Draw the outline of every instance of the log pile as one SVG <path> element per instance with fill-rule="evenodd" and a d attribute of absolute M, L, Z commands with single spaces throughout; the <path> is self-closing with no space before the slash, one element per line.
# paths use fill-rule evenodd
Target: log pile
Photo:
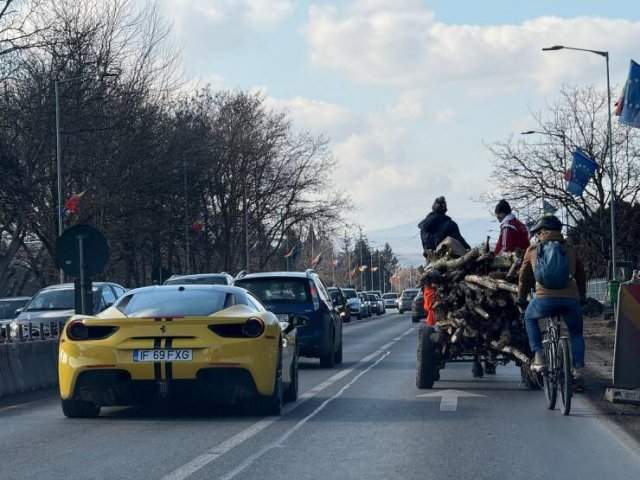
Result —
<path fill-rule="evenodd" d="M 522 252 L 514 253 L 495 257 L 486 246 L 484 249 L 473 248 L 457 258 L 449 249 L 437 258 L 432 258 L 425 270 L 422 280 L 423 284 L 430 284 L 436 288 L 438 300 L 435 305 L 437 332 L 437 342 L 442 348 L 445 357 L 454 358 L 459 355 L 472 353 L 484 356 L 498 352 L 524 363 L 528 362 L 527 338 L 516 303 L 518 273 L 522 260 Z"/>

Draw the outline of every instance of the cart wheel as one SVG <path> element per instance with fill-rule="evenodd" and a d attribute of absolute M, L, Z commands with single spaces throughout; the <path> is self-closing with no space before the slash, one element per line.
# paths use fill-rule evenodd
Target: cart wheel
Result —
<path fill-rule="evenodd" d="M 434 343 L 431 338 L 433 331 L 432 327 L 422 324 L 419 329 L 418 334 L 417 359 L 416 372 L 416 386 L 420 389 L 431 389 L 435 381 L 439 379 L 439 374 Z"/>

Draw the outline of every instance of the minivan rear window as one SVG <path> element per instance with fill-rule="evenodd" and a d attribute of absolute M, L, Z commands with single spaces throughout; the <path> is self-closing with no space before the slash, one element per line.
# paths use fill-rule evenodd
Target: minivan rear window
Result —
<path fill-rule="evenodd" d="M 255 278 L 251 279 L 242 279 L 235 282 L 236 286 L 247 289 L 263 303 L 267 304 L 280 303 L 311 303 L 312 300 L 309 288 L 309 282 L 307 279 L 289 278 Z"/>

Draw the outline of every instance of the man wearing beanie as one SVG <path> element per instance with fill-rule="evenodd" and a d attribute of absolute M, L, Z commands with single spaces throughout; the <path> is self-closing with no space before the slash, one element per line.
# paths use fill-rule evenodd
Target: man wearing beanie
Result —
<path fill-rule="evenodd" d="M 446 198 L 442 196 L 435 199 L 432 208 L 432 212 L 427 215 L 425 219 L 420 222 L 418 226 L 420 230 L 422 243 L 424 252 L 435 249 L 445 238 L 452 237 L 461 243 L 467 249 L 471 248 L 460 233 L 458 225 L 446 214 L 447 210 Z"/>
<path fill-rule="evenodd" d="M 509 204 L 506 200 L 502 199 L 497 204 L 495 208 L 495 213 L 496 217 L 500 223 L 500 231 L 498 240 L 496 244 L 494 252 L 496 256 L 503 252 L 512 252 L 517 249 L 522 249 L 524 252 L 529 246 L 529 237 L 527 227 L 515 217 Z"/>

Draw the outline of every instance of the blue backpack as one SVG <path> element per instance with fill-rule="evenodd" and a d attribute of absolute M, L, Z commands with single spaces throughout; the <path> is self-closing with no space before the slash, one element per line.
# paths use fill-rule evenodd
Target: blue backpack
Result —
<path fill-rule="evenodd" d="M 537 257 L 534 272 L 536 281 L 545 288 L 552 289 L 562 289 L 567 288 L 571 279 L 571 272 L 569 259 L 564 242 L 552 240 L 541 242 L 537 247 Z"/>

